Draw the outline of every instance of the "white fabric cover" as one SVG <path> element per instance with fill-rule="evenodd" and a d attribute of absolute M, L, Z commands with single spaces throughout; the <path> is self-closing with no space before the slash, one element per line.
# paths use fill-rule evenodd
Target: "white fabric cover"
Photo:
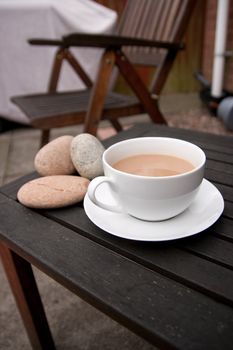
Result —
<path fill-rule="evenodd" d="M 27 43 L 27 39 L 32 38 L 39 38 L 58 39 L 64 35 L 75 32 L 106 33 L 110 33 L 115 25 L 117 17 L 115 12 L 100 5 L 91 0 L 0 0 L 0 111 L 0 115 L 19 122 L 26 123 L 26 119 L 24 115 L 14 104 L 10 102 L 10 97 L 17 95 L 22 95 L 31 93 L 46 92 L 54 55 L 56 48 L 44 46 L 33 46 Z M 94 78 L 97 70 L 99 60 L 102 50 L 98 49 L 80 48 L 76 48 L 72 50 L 91 77 Z M 61 77 L 58 91 L 80 89 L 85 87 L 69 65 L 65 63 L 62 69 Z"/>

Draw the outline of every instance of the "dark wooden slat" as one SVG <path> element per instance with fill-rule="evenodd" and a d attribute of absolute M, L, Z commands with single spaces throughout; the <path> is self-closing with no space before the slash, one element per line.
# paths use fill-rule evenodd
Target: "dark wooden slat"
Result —
<path fill-rule="evenodd" d="M 195 143 L 205 150 L 208 151 L 214 151 L 215 153 L 215 160 L 221 160 L 221 155 L 224 154 L 231 156 L 233 149 L 232 145 L 229 141 L 229 147 L 228 147 L 223 144 L 222 145 L 220 141 L 218 144 L 214 138 L 212 140 L 212 136 L 215 136 L 211 134 L 212 135 L 207 136 L 206 141 L 202 140 L 199 141 L 199 140 L 194 137 L 196 136 L 192 137 L 190 134 L 190 141 Z"/>
<path fill-rule="evenodd" d="M 38 94 L 34 94 L 25 96 L 21 96 L 13 97 L 12 100 L 15 103 L 23 110 L 26 115 L 32 119 L 52 116 L 56 116 L 78 112 L 82 112 L 87 110 L 88 101 L 90 97 L 91 89 L 90 90 L 75 92 L 76 91 L 68 92 Z M 126 97 L 123 95 L 115 93 L 108 93 L 110 94 L 106 97 L 105 106 L 106 109 L 111 108 L 119 108 L 128 106 L 129 107 L 139 103 L 135 97 L 131 96 Z"/>
<path fill-rule="evenodd" d="M 57 211 L 50 211 L 46 213 L 47 216 L 70 228 L 77 231 L 81 228 L 84 235 L 108 247 L 121 253 L 125 254 L 135 261 L 139 262 L 152 269 L 158 270 L 163 270 L 165 275 L 172 274 L 178 281 L 185 280 L 187 285 L 191 285 L 198 289 L 204 289 L 208 295 L 214 278 L 219 288 L 214 289 L 216 292 L 215 297 L 233 302 L 233 296 L 232 292 L 226 291 L 230 288 L 225 285 L 233 279 L 233 272 L 218 266 L 217 263 L 222 263 L 222 265 L 233 268 L 232 257 L 233 244 L 229 244 L 229 255 L 225 257 L 225 260 L 212 249 L 212 260 L 214 264 L 208 261 L 201 259 L 194 255 L 187 254 L 181 250 L 177 251 L 177 247 L 183 250 L 182 242 L 176 244 L 167 242 L 163 243 L 153 242 L 148 243 L 138 242 L 140 243 L 124 240 L 124 246 L 122 240 L 114 237 L 97 228 L 90 222 L 88 218 L 83 216 L 82 208 L 75 207 L 69 210 Z M 190 273 L 192 265 L 196 269 L 194 274 Z M 196 239 L 205 239 L 205 233 Z M 164 258 L 164 254 L 170 255 L 170 260 Z M 206 259 L 210 260 L 207 249 Z M 187 265 L 183 264 L 187 259 Z M 188 243 L 183 246 L 187 248 Z M 219 283 L 221 279 L 222 285 Z M 217 260 L 220 256 L 220 261 Z M 143 257 L 143 259 L 138 258 Z"/>
<path fill-rule="evenodd" d="M 224 215 L 225 216 L 228 218 L 233 219 L 233 203 L 231 202 L 225 202 Z"/>
<path fill-rule="evenodd" d="M 199 237 L 191 237 L 187 240 L 182 240 L 179 245 L 180 247 L 185 248 L 191 252 L 193 252 L 216 263 L 231 269 L 233 271 L 233 244 L 230 243 L 221 239 L 219 239 L 211 235 L 211 233 L 205 235 L 204 232 L 200 240 Z"/>
<path fill-rule="evenodd" d="M 210 160 L 207 158 L 206 166 L 208 170 L 209 169 L 219 171 L 221 171 L 221 173 L 228 174 L 232 175 L 233 173 L 233 164 L 226 163 L 222 161 L 221 162 L 219 161 Z M 232 157 L 233 159 L 233 156 Z"/>
<path fill-rule="evenodd" d="M 229 186 L 233 186 L 233 177 L 232 175 L 228 173 L 224 173 L 224 171 L 218 171 L 207 168 L 205 171 L 205 177 L 209 180 L 213 182 Z"/>
<path fill-rule="evenodd" d="M 221 184 L 216 183 L 213 181 L 214 184 L 219 190 L 223 196 L 224 198 L 224 200 L 233 202 L 233 187 L 228 186 Z"/>
<path fill-rule="evenodd" d="M 208 145 L 201 143 L 199 143 L 200 147 L 206 148 L 205 149 L 205 153 L 208 159 L 213 160 L 215 160 L 219 162 L 223 162 L 227 164 L 233 164 L 233 159 L 232 154 L 227 154 L 222 152 L 218 152 L 207 149 Z"/>
<path fill-rule="evenodd" d="M 211 349 L 230 348 L 233 340 L 233 313 L 232 308 L 214 301 L 161 275 L 135 263 L 128 259 L 101 246 L 58 224 L 24 208 L 9 198 L 3 208 L 0 230 L 2 239 L 21 255 L 29 260 L 65 286 L 79 295 L 89 302 L 154 344 L 164 348 L 195 349 L 202 347 L 207 348 L 211 344 Z M 14 211 L 16 221 L 22 223 L 16 227 L 14 223 L 3 219 Z M 6 197 L 1 195 L 1 203 L 6 202 Z M 22 215 L 26 220 L 22 221 Z M 205 327 L 208 323 L 208 331 Z M 192 326 L 195 321 L 195 328 Z"/>
<path fill-rule="evenodd" d="M 232 224 L 232 220 L 227 218 L 222 217 L 211 227 L 211 231 L 219 235 L 224 238 L 228 239 L 231 241 L 233 241 L 233 235 Z"/>
<path fill-rule="evenodd" d="M 231 136 L 221 135 L 216 135 L 209 133 L 179 128 L 174 128 L 172 127 L 168 128 L 162 125 L 156 126 L 158 125 L 152 125 L 149 129 L 147 124 L 142 123 L 141 126 L 144 130 L 144 136 L 159 136 L 168 137 L 183 138 L 194 142 L 199 144 L 202 143 L 206 145 L 208 149 L 214 151 L 221 152 L 232 155 L 233 147 L 233 139 Z"/>
<path fill-rule="evenodd" d="M 229 162 L 229 156 L 230 158 L 233 150 L 231 146 L 231 144 L 229 144 L 229 148 L 228 148 L 224 145 L 220 144 L 222 143 L 217 144 L 215 139 L 211 140 L 214 135 L 208 135 L 210 136 L 206 138 L 206 141 L 196 139 L 196 137 L 191 134 L 189 135 L 191 136 L 186 135 L 188 136 L 187 140 L 194 143 L 200 147 L 205 151 L 208 152 L 208 151 L 212 151 L 216 154 L 215 155 L 214 159 L 220 161 L 224 159 L 220 157 L 224 154 L 227 156 Z M 186 136 L 182 136 L 185 135 L 182 133 L 179 137 L 179 134 L 177 135 L 178 137 L 186 139 Z M 232 161 L 230 161 L 231 165 L 232 163 Z M 212 140 L 214 142 L 209 141 Z"/>

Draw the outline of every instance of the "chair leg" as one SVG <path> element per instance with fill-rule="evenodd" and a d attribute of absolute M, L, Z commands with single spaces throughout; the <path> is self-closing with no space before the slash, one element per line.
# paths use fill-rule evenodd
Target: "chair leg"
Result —
<path fill-rule="evenodd" d="M 66 60 L 67 60 L 74 70 L 82 80 L 87 87 L 90 88 L 93 86 L 92 80 L 90 78 L 79 63 L 76 57 L 67 49 L 65 51 L 65 56 Z"/>
<path fill-rule="evenodd" d="M 108 90 L 110 77 L 115 63 L 115 52 L 111 50 L 106 50 L 102 57 L 99 69 L 97 78 L 92 90 L 89 106 L 86 117 L 84 128 L 84 132 L 90 133 L 96 136 L 98 126 L 101 116 L 103 109 L 105 97 Z"/>
<path fill-rule="evenodd" d="M 48 90 L 50 93 L 56 91 L 60 74 L 63 61 L 65 57 L 65 49 L 61 48 L 59 48 L 56 53 L 52 69 L 49 83 Z"/>
<path fill-rule="evenodd" d="M 41 130 L 40 146 L 41 149 L 45 144 L 47 144 L 49 142 L 50 134 L 50 129 L 46 130 Z"/>
<path fill-rule="evenodd" d="M 55 346 L 53 340 L 49 327 L 40 296 L 31 266 L 28 262 L 12 251 L 8 247 L 1 243 L 0 246 L 0 255 L 12 292 L 14 295 L 17 305 L 23 321 L 29 338 L 33 349 L 42 350 L 50 349 L 55 350 Z"/>
<path fill-rule="evenodd" d="M 128 83 L 131 88 L 139 99 L 143 105 L 146 112 L 147 112 L 154 123 L 167 124 L 167 123 L 159 109 L 157 102 L 152 99 L 146 87 L 143 82 L 140 78 L 132 65 L 127 58 L 121 51 L 116 51 L 116 64 L 118 67 L 120 72 Z"/>
<path fill-rule="evenodd" d="M 112 125 L 115 129 L 118 133 L 119 132 L 123 130 L 123 128 L 119 121 L 116 119 L 115 120 L 113 119 L 111 120 L 110 121 Z"/>

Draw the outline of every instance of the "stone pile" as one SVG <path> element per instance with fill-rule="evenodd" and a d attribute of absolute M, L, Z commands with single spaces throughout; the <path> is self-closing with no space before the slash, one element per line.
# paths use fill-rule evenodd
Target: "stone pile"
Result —
<path fill-rule="evenodd" d="M 82 201 L 86 193 L 90 180 L 95 177 L 103 174 L 102 155 L 104 151 L 104 147 L 97 138 L 90 134 L 84 133 L 75 137 L 67 135 L 59 137 L 46 145 L 37 152 L 34 162 L 35 168 L 41 177 L 26 183 L 19 190 L 17 196 L 19 201 L 24 205 L 31 208 L 44 209 L 58 208 L 74 204 Z"/>

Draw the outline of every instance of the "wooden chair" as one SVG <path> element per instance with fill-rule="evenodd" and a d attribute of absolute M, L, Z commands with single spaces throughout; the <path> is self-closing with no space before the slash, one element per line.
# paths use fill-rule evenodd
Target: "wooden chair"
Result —
<path fill-rule="evenodd" d="M 109 119 L 116 130 L 120 131 L 122 127 L 118 119 L 122 117 L 144 113 L 148 113 L 152 121 L 156 123 L 167 123 L 159 110 L 158 98 L 173 64 L 178 51 L 183 48 L 182 40 L 196 0 L 128 0 L 114 35 L 105 35 L 83 34 L 76 33 L 65 36 L 59 40 L 39 39 L 30 39 L 29 43 L 35 45 L 54 46 L 58 47 L 52 70 L 48 92 L 39 94 L 13 97 L 12 101 L 25 113 L 31 126 L 42 130 L 41 146 L 48 141 L 50 128 L 54 128 L 84 123 L 84 131 L 95 135 L 97 130 L 100 119 Z M 87 74 L 81 66 L 70 50 L 71 47 L 93 47 L 104 48 L 96 79 L 93 83 Z M 67 92 L 56 92 L 61 66 L 64 59 L 70 64 L 86 85 L 86 90 Z M 109 82 L 115 65 L 134 93 L 134 96 L 124 95 L 109 90 Z M 153 66 L 157 68 L 150 87 L 147 87 L 138 74 L 134 65 Z"/>

